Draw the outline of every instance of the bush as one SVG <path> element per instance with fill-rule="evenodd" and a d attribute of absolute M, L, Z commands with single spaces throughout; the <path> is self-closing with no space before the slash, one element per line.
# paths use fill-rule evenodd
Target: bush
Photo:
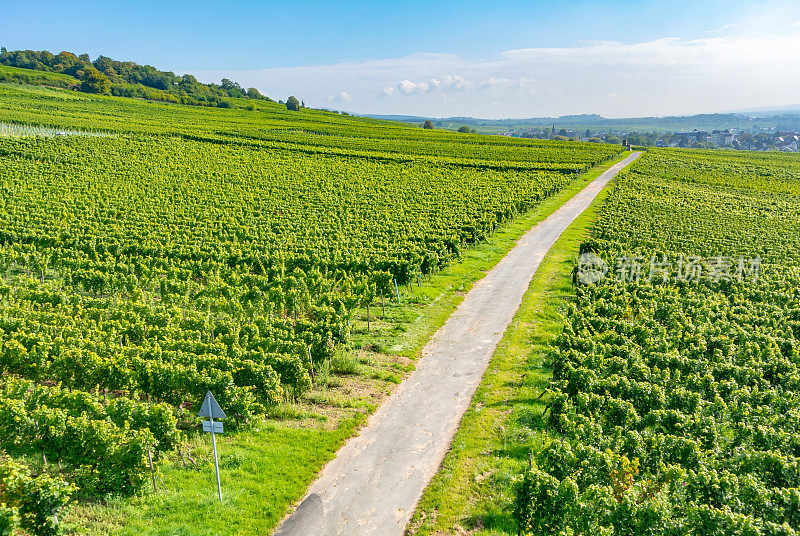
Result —
<path fill-rule="evenodd" d="M 21 499 L 19 509 L 21 527 L 28 532 L 37 536 L 56 536 L 62 532 L 62 526 L 59 521 L 58 516 L 63 508 L 68 504 L 75 487 L 62 480 L 44 474 L 31 479 L 26 479 L 23 483 L 20 492 Z"/>
<path fill-rule="evenodd" d="M 19 524 L 18 508 L 8 506 L 4 503 L 0 503 L 0 536 L 11 536 L 13 529 Z"/>
<path fill-rule="evenodd" d="M 107 76 L 91 66 L 83 71 L 79 71 L 77 76 L 80 81 L 80 90 L 84 92 L 96 94 L 111 94 L 111 83 Z"/>
<path fill-rule="evenodd" d="M 7 536 L 13 533 L 15 528 L 20 528 L 34 536 L 57 536 L 63 532 L 63 527 L 59 520 L 59 516 L 70 501 L 76 487 L 60 479 L 46 474 L 41 474 L 35 477 L 31 476 L 27 467 L 5 455 L 0 453 L 0 536 Z"/>

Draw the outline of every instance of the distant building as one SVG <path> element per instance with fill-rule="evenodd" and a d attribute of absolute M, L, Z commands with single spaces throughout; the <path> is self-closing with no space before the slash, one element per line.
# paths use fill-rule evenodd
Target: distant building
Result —
<path fill-rule="evenodd" d="M 720 147 L 730 146 L 732 144 L 734 135 L 730 130 L 714 130 L 711 134 L 710 140 L 715 146 Z"/>
<path fill-rule="evenodd" d="M 793 132 L 786 132 L 788 133 L 783 133 L 774 140 L 775 148 L 784 152 L 797 152 L 800 147 L 800 136 Z"/>
<path fill-rule="evenodd" d="M 688 132 L 676 132 L 673 136 L 673 141 L 669 146 L 696 146 L 697 143 L 707 142 L 709 138 L 708 132 L 704 131 L 695 130 Z"/>

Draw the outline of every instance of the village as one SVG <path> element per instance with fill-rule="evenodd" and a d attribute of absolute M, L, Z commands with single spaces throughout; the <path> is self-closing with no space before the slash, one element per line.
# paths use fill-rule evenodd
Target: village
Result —
<path fill-rule="evenodd" d="M 667 147 L 713 149 L 731 149 L 763 151 L 800 152 L 800 131 L 782 131 L 765 128 L 754 128 L 748 131 L 743 129 L 703 130 L 668 132 L 631 132 L 610 130 L 604 131 L 557 129 L 554 125 L 549 128 L 545 127 L 533 127 L 522 130 L 508 130 L 500 135 L 515 137 L 541 139 L 580 141 L 620 144 L 625 140 L 629 145 L 651 147 Z"/>

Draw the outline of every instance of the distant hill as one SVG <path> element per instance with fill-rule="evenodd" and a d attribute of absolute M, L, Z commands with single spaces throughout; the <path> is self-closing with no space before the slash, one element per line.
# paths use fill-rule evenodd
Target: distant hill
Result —
<path fill-rule="evenodd" d="M 745 115 L 756 115 L 767 116 L 789 114 L 800 114 L 800 104 L 792 104 L 794 105 L 789 105 L 765 107 L 747 109 L 735 110 L 730 112 Z"/>
<path fill-rule="evenodd" d="M 786 106 L 759 113 L 755 111 L 705 114 L 678 116 L 626 118 L 606 118 L 596 114 L 567 115 L 558 117 L 547 117 L 512 119 L 487 119 L 467 117 L 454 117 L 438 118 L 398 115 L 368 115 L 368 117 L 398 121 L 413 124 L 420 124 L 429 119 L 433 122 L 435 127 L 450 130 L 456 130 L 462 126 L 467 126 L 485 134 L 501 133 L 510 130 L 518 131 L 539 127 L 574 130 L 590 130 L 595 133 L 599 131 L 620 132 L 667 132 L 699 130 L 721 130 L 733 128 L 748 130 L 759 128 L 778 130 L 800 130 L 800 111 L 792 113 L 795 106 Z"/>

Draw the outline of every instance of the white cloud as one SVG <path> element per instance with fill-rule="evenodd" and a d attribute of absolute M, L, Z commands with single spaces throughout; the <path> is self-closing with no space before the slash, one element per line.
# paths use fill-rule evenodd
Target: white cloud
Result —
<path fill-rule="evenodd" d="M 417 91 L 417 84 L 409 80 L 402 80 L 397 84 L 397 88 L 399 92 L 407 95 L 411 94 Z"/>
<path fill-rule="evenodd" d="M 711 30 L 706 31 L 705 33 L 709 34 L 713 34 L 726 32 L 735 28 L 737 28 L 741 25 L 733 23 L 731 24 L 727 24 L 719 28 Z"/>
<path fill-rule="evenodd" d="M 397 85 L 398 92 L 405 95 L 420 94 L 425 94 L 431 92 L 431 91 L 440 87 L 437 81 L 433 80 L 429 83 L 424 81 L 419 82 L 415 82 L 408 80 L 401 80 Z M 390 95 L 394 93 L 388 93 L 384 90 L 384 95 Z"/>
<path fill-rule="evenodd" d="M 491 89 L 506 86 L 511 83 L 511 80 L 507 78 L 497 78 L 491 77 L 491 78 L 480 81 L 478 85 L 479 89 Z"/>
<path fill-rule="evenodd" d="M 717 35 L 701 39 L 687 40 L 669 37 L 641 43 L 594 42 L 572 47 L 509 50 L 489 57 L 471 58 L 450 54 L 420 53 L 393 59 L 369 59 L 331 64 L 247 71 L 198 73 L 198 78 L 209 81 L 227 77 L 238 81 L 246 87 L 252 86 L 277 99 L 292 94 L 301 95 L 309 106 L 320 106 L 330 97 L 358 113 L 402 113 L 433 116 L 466 115 L 489 117 L 524 117 L 594 112 L 609 116 L 661 115 L 705 112 L 761 106 L 797 103 L 796 87 L 800 86 L 800 35 L 792 28 L 783 34 L 762 37 Z M 331 92 L 336 87 L 348 87 L 347 92 Z"/>
<path fill-rule="evenodd" d="M 347 103 L 352 102 L 352 98 L 350 94 L 346 91 L 342 91 L 335 94 L 330 94 L 327 96 L 327 100 L 329 103 L 340 102 L 345 102 Z"/>
<path fill-rule="evenodd" d="M 459 75 L 453 75 L 447 74 L 437 78 L 431 78 L 428 80 L 416 82 L 406 79 L 402 80 L 396 84 L 397 92 L 391 88 L 384 88 L 382 92 L 384 96 L 403 95 L 426 94 L 436 90 L 445 91 L 460 91 L 470 86 L 469 82 Z"/>
<path fill-rule="evenodd" d="M 515 79 L 490 77 L 490 78 L 482 80 L 478 83 L 478 88 L 482 90 L 490 90 L 494 91 L 513 90 L 520 92 L 531 94 L 535 94 L 534 85 L 535 80 L 525 77 L 520 77 Z"/>
<path fill-rule="evenodd" d="M 598 42 L 585 47 L 562 48 L 543 48 L 512 50 L 502 53 L 503 60 L 510 64 L 536 64 L 545 65 L 562 64 L 579 66 L 584 65 L 615 67 L 632 66 L 644 68 L 681 66 L 685 67 L 753 64 L 755 66 L 793 61 L 797 66 L 796 53 L 788 51 L 785 47 L 797 46 L 800 42 L 796 37 L 787 36 L 783 38 L 745 38 L 717 37 L 693 40 L 683 40 L 676 38 L 664 38 L 639 44 L 625 44 L 617 42 Z"/>
<path fill-rule="evenodd" d="M 438 79 L 435 78 L 431 79 L 431 83 L 436 85 L 436 87 L 440 87 L 444 90 L 459 91 L 463 90 L 469 87 L 472 84 L 461 76 L 457 75 L 446 74 Z"/>

